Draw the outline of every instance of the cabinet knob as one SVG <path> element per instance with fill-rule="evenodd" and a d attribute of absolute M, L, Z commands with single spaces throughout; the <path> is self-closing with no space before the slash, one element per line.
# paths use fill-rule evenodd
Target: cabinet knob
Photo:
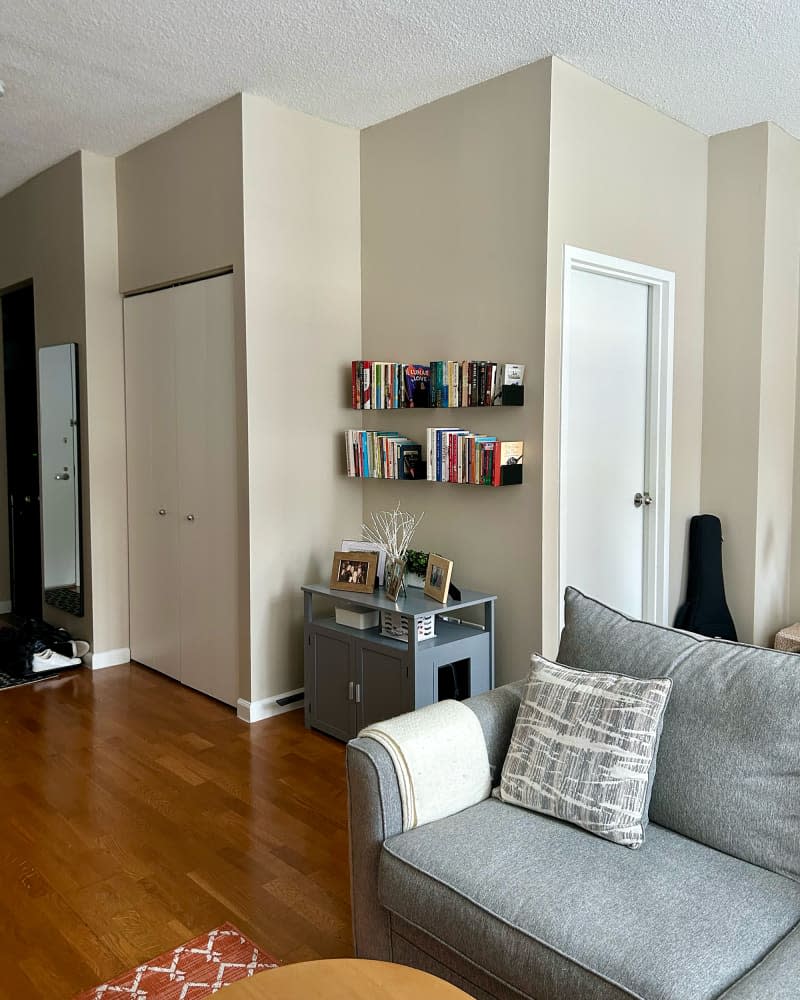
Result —
<path fill-rule="evenodd" d="M 167 512 L 165 508 L 160 508 L 157 513 L 161 516 L 166 516 Z"/>
<path fill-rule="evenodd" d="M 195 520 L 195 515 L 190 513 L 186 515 L 186 520 L 191 522 Z"/>

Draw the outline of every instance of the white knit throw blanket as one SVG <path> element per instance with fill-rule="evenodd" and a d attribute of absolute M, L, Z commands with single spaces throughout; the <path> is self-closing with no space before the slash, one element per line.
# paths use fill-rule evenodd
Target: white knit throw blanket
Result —
<path fill-rule="evenodd" d="M 484 736 L 478 718 L 468 707 L 457 701 L 447 700 L 365 728 L 358 736 L 372 738 L 386 749 L 392 759 L 399 783 L 404 831 L 433 821 L 463 810 L 489 797 L 491 790 L 490 768 Z"/>

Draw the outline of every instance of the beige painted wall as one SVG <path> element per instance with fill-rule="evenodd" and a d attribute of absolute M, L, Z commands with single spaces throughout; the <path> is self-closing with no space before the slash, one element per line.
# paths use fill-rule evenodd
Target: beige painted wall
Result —
<path fill-rule="evenodd" d="M 78 344 L 81 382 L 81 413 L 87 415 L 87 387 L 82 194 L 82 156 L 78 153 L 42 173 L 0 199 L 0 290 L 33 279 L 37 347 L 73 342 Z M 86 605 L 84 618 L 76 618 L 50 608 L 45 609 L 48 620 L 68 628 L 75 637 L 93 640 L 92 577 L 90 540 L 85 511 L 89 511 L 90 477 L 86 473 L 85 457 L 89 454 L 88 419 L 83 419 L 81 443 L 84 466 L 82 489 L 84 516 L 83 562 L 86 585 Z"/>
<path fill-rule="evenodd" d="M 759 431 L 758 480 L 759 486 L 756 543 L 754 636 L 759 643 L 771 645 L 778 630 L 796 619 L 790 616 L 790 577 L 792 544 L 794 539 L 792 497 L 796 441 L 794 430 L 795 416 L 800 254 L 800 142 L 770 123 L 768 127 L 767 185 L 764 260 L 764 274 Z"/>
<path fill-rule="evenodd" d="M 95 652 L 128 649 L 129 641 L 127 517 L 122 304 L 118 291 L 117 228 L 115 160 L 85 152 L 81 154 L 82 172 L 86 397 L 85 421 L 88 449 L 82 459 L 83 470 L 89 481 L 89 506 L 83 510 L 84 530 L 88 529 L 92 579 L 98 584 L 91 590 L 94 629 L 93 642 Z"/>
<path fill-rule="evenodd" d="M 237 95 L 118 157 L 117 168 L 119 249 L 119 286 L 123 294 L 242 264 L 241 95 Z"/>
<path fill-rule="evenodd" d="M 251 679 L 249 665 L 250 608 L 247 598 L 249 591 L 249 562 L 247 424 L 247 355 L 245 339 L 245 302 L 243 251 L 242 98 L 239 94 L 118 157 L 116 170 L 118 215 L 119 264 L 119 290 L 123 295 L 137 290 L 161 286 L 179 280 L 231 269 L 234 277 L 234 322 L 236 335 L 237 423 L 239 443 L 238 518 L 239 578 L 240 696 L 249 698 Z"/>
<path fill-rule="evenodd" d="M 347 378 L 350 362 L 360 351 L 359 135 L 356 130 L 333 125 L 276 106 L 264 98 L 243 96 L 244 205 L 250 501 L 250 538 L 252 701 L 303 687 L 302 603 L 300 584 L 328 577 L 332 553 L 342 536 L 352 537 L 360 529 L 361 495 L 357 485 L 343 477 L 342 433 L 349 424 Z"/>
<path fill-rule="evenodd" d="M 704 512 L 717 514 L 723 523 L 723 561 L 727 600 L 741 639 L 753 639 L 760 387 L 760 337 L 762 308 L 768 126 L 759 125 L 713 137 L 709 143 L 708 220 L 703 429 L 702 440 L 702 504 Z"/>
<path fill-rule="evenodd" d="M 524 675 L 531 651 L 540 647 L 541 433 L 545 295 L 550 67 L 541 62 L 445 98 L 364 131 L 361 140 L 363 358 L 422 362 L 438 359 L 493 359 L 526 363 L 526 405 L 522 408 L 370 413 L 363 423 L 368 427 L 399 430 L 424 443 L 426 426 L 459 426 L 525 442 L 524 485 L 502 489 L 385 481 L 364 481 L 364 513 L 393 508 L 399 499 L 404 509 L 425 513 L 414 547 L 436 551 L 454 560 L 453 579 L 459 586 L 497 593 L 497 677 L 499 683 Z M 348 426 L 359 426 L 352 412 Z"/>
<path fill-rule="evenodd" d="M 707 138 L 556 59 L 552 60 L 551 154 L 550 159 L 544 426 L 543 439 L 543 643 L 546 654 L 555 653 L 560 595 L 557 588 L 559 495 L 558 476 L 563 247 L 567 244 L 673 271 L 676 275 L 669 594 L 671 617 L 683 594 L 688 518 L 699 511 L 700 489 L 707 158 Z"/>
<path fill-rule="evenodd" d="M 797 381 L 798 265 L 800 258 L 800 144 L 773 125 L 763 124 L 713 137 L 710 142 L 702 497 L 705 508 L 721 515 L 726 541 L 723 550 L 727 598 L 741 639 L 770 645 L 777 630 L 797 617 L 791 596 L 794 535 L 792 518 L 795 465 L 795 401 Z"/>

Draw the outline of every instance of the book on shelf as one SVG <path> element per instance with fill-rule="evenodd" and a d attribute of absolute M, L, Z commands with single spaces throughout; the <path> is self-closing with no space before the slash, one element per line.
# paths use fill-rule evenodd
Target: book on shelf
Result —
<path fill-rule="evenodd" d="M 430 366 L 421 364 L 404 364 L 403 368 L 404 376 L 404 397 L 405 405 L 412 408 L 425 408 L 430 407 Z"/>
<path fill-rule="evenodd" d="M 352 408 L 358 409 L 445 408 L 502 405 L 504 399 L 503 386 L 523 386 L 525 364 L 479 360 L 435 360 L 427 364 L 361 360 L 354 360 L 351 365 L 352 391 Z"/>
<path fill-rule="evenodd" d="M 369 431 L 353 429 L 345 431 L 347 474 L 351 478 L 418 479 L 424 478 L 425 474 L 421 445 L 393 431 Z"/>
<path fill-rule="evenodd" d="M 426 434 L 427 478 L 431 481 L 478 485 L 503 486 L 502 465 L 521 465 L 524 447 L 521 441 L 501 442 L 494 436 L 477 434 L 461 428 L 428 428 Z"/>
<path fill-rule="evenodd" d="M 523 461 L 524 445 L 522 441 L 497 442 L 495 460 L 493 471 L 493 485 L 499 486 L 501 483 L 502 470 L 503 466 L 514 466 L 521 465 Z"/>

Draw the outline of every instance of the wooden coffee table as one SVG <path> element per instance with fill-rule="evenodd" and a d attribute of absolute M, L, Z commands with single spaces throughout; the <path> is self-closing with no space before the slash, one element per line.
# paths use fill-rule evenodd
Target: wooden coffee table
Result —
<path fill-rule="evenodd" d="M 361 959 L 335 959 L 293 964 L 264 972 L 226 987 L 223 994 L 226 1000 L 329 1000 L 430 1000 L 463 1000 L 469 996 L 450 984 L 427 973 L 401 965 Z"/>

